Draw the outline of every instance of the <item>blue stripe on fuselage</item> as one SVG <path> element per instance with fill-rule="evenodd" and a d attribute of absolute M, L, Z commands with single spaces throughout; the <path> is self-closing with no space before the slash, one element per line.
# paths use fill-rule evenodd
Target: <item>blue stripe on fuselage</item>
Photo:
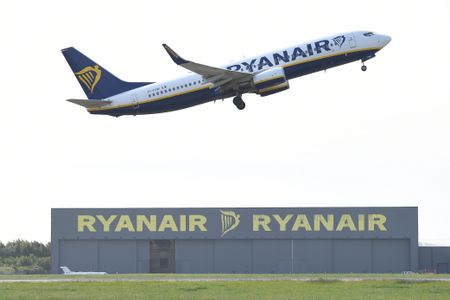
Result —
<path fill-rule="evenodd" d="M 365 50 L 336 55 L 318 59 L 316 60 L 305 62 L 301 62 L 284 67 L 285 75 L 288 80 L 309 74 L 327 69 L 338 66 L 355 61 L 359 60 L 365 57 L 369 57 L 375 54 L 375 53 L 381 49 L 372 49 L 368 50 Z"/>
<path fill-rule="evenodd" d="M 173 111 L 182 109 L 201 104 L 214 100 L 219 98 L 220 94 L 216 93 L 214 89 L 204 88 L 199 90 L 188 92 L 163 99 L 154 101 L 143 102 L 138 105 L 134 106 L 131 105 L 118 108 L 114 108 L 109 110 L 95 110 L 89 112 L 92 114 L 104 114 L 113 116 L 130 115 L 146 114 L 159 113 Z"/>
<path fill-rule="evenodd" d="M 215 100 L 234 96 L 228 92 L 225 94 L 221 94 L 214 89 L 206 88 L 168 97 L 164 99 L 153 101 L 145 101 L 137 106 L 128 106 L 116 108 L 90 111 L 93 114 L 102 114 L 114 116 L 127 115 L 148 114 L 165 112 L 178 110 Z M 351 52 L 343 54 L 334 55 L 309 61 L 301 61 L 295 62 L 283 67 L 285 71 L 285 75 L 288 80 L 341 65 L 359 60 L 365 57 L 370 57 L 381 49 L 369 49 L 366 50 Z"/>

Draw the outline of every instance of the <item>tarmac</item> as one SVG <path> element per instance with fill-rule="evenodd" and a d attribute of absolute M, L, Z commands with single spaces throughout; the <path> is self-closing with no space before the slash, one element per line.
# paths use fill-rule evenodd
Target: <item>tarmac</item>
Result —
<path fill-rule="evenodd" d="M 64 282 L 118 282 L 141 281 L 172 282 L 236 282 L 245 281 L 250 282 L 254 281 L 259 282 L 284 281 L 295 281 L 304 282 L 327 281 L 331 282 L 342 281 L 347 282 L 370 281 L 395 281 L 418 282 L 450 282 L 450 277 L 428 278 L 422 278 L 395 276 L 389 277 L 305 277 L 276 276 L 240 277 L 184 277 L 156 277 L 158 276 L 152 277 L 123 277 L 113 274 L 109 275 L 102 275 L 98 277 L 93 276 L 85 277 L 80 277 L 77 275 L 63 275 L 59 278 L 36 278 L 0 279 L 0 283 L 41 283 Z"/>

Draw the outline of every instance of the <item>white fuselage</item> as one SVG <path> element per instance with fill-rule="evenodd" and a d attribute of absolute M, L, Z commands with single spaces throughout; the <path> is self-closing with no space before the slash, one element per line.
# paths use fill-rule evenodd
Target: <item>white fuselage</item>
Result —
<path fill-rule="evenodd" d="M 346 57 L 351 57 L 351 61 L 360 60 L 364 61 L 373 57 L 375 53 L 381 49 L 390 42 L 390 37 L 365 31 L 358 31 L 331 36 L 271 52 L 231 63 L 221 68 L 232 71 L 246 73 L 255 75 L 274 67 L 280 67 L 285 70 L 287 80 L 314 72 L 350 62 Z M 209 90 L 204 102 L 232 96 L 219 90 L 215 91 L 216 86 L 204 79 L 203 75 L 192 74 L 164 82 L 150 84 L 104 99 L 111 101 L 110 105 L 97 109 L 89 110 L 94 113 L 106 112 L 117 109 L 133 107 L 137 109 L 141 108 L 143 113 L 152 113 L 144 110 L 146 104 L 150 104 L 195 92 Z M 312 69 L 301 69 L 309 65 Z M 243 92 L 255 92 L 255 90 L 247 90 Z"/>

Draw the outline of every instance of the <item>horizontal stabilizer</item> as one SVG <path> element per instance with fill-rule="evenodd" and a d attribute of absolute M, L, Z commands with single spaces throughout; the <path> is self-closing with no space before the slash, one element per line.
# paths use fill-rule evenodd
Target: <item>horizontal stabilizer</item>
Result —
<path fill-rule="evenodd" d="M 104 100 L 94 100 L 76 99 L 67 99 L 67 101 L 71 102 L 78 105 L 82 106 L 86 108 L 97 108 L 102 107 L 108 105 L 112 103 L 112 101 Z"/>

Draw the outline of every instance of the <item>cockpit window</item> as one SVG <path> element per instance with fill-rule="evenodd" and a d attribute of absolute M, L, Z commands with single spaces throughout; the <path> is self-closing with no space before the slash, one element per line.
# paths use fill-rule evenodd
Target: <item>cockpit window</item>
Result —
<path fill-rule="evenodd" d="M 367 37 L 373 36 L 375 34 L 372 32 L 369 32 L 362 34 Z"/>

